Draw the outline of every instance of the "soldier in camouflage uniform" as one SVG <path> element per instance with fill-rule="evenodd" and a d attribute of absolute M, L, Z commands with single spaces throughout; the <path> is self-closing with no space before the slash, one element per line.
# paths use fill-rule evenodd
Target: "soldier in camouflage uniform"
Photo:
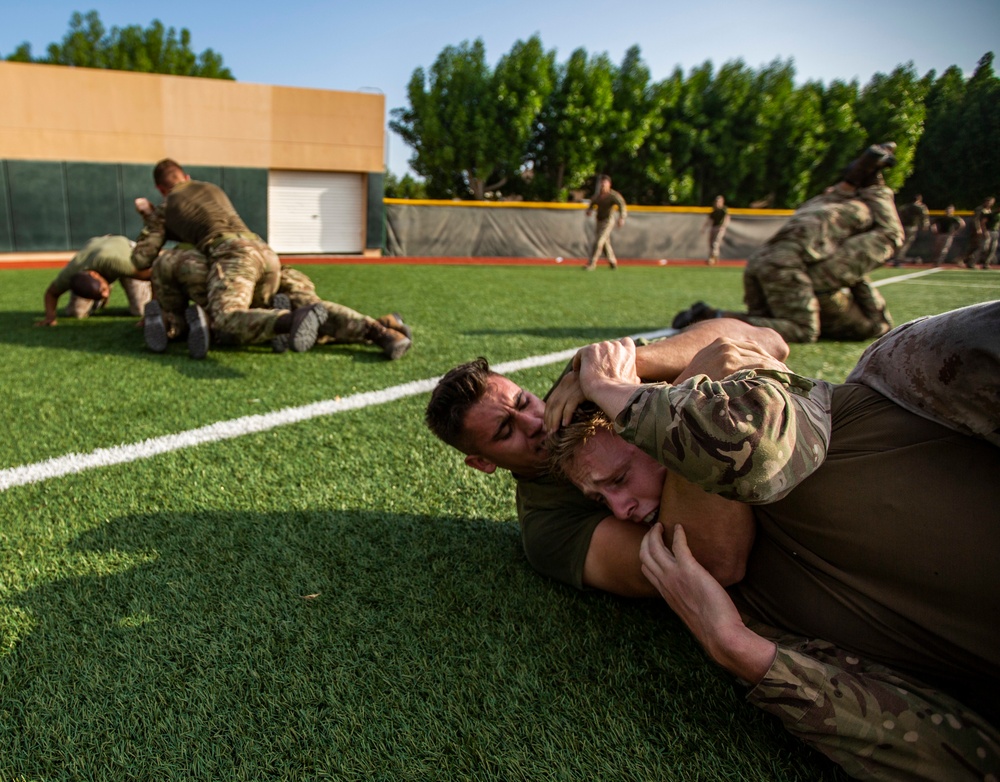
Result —
<path fill-rule="evenodd" d="M 886 333 L 893 325 L 884 300 L 871 285 L 867 273 L 884 264 L 903 241 L 903 233 L 891 190 L 881 183 L 879 169 L 894 164 L 893 145 L 874 146 L 848 168 L 843 182 L 803 204 L 780 230 L 748 259 L 744 274 L 745 313 L 720 310 L 699 302 L 676 316 L 673 323 L 676 329 L 710 317 L 734 317 L 755 325 L 773 328 L 790 342 L 813 342 L 820 338 L 864 340 Z"/>
<path fill-rule="evenodd" d="M 943 216 L 938 217 L 931 226 L 931 230 L 935 237 L 932 265 L 936 267 L 946 263 L 955 237 L 964 225 L 964 220 L 954 215 L 954 205 L 948 205 Z"/>
<path fill-rule="evenodd" d="M 518 510 L 525 554 L 535 570 L 580 588 L 601 588 L 627 596 L 650 595 L 653 588 L 640 571 L 638 554 L 645 527 L 611 518 L 608 509 L 540 468 L 548 454 L 537 398 L 473 362 L 449 372 L 432 396 L 427 413 L 428 423 L 440 438 L 466 453 L 466 464 L 490 473 L 500 466 L 516 473 Z M 629 406 L 637 422 L 646 418 L 678 457 L 684 452 L 699 458 L 692 474 L 720 492 L 757 500 L 787 497 L 771 506 L 756 506 L 774 519 L 782 512 L 796 511 L 796 493 L 789 490 L 802 477 L 782 466 L 798 460 L 804 475 L 812 471 L 812 482 L 833 483 L 837 499 L 830 503 L 834 513 L 843 505 L 843 485 L 857 486 L 859 469 L 868 478 L 870 464 L 854 465 L 850 447 L 832 448 L 833 459 L 821 467 L 827 443 L 836 440 L 841 429 L 837 409 L 831 411 L 830 435 L 823 434 L 822 418 L 829 386 L 771 371 L 714 385 L 703 378 L 667 395 L 671 400 L 691 402 L 715 394 L 734 401 L 729 414 L 724 400 L 713 400 L 673 418 L 676 424 L 691 412 L 696 420 L 691 434 Z M 977 767 L 996 768 L 996 740 L 975 732 L 937 738 L 913 747 L 912 732 L 891 733 L 905 721 L 889 719 L 892 714 L 912 711 L 927 721 L 926 728 L 956 727 L 957 705 L 924 686 L 927 703 L 942 702 L 944 711 L 901 708 L 891 692 L 853 690 L 854 676 L 879 671 L 866 661 L 861 672 L 845 657 L 847 677 L 819 673 L 817 664 L 799 665 L 799 670 L 763 680 L 768 687 L 755 690 L 758 705 L 784 713 L 791 730 L 816 736 L 853 773 L 897 763 L 927 769 L 928 778 L 947 778 Z M 673 379 L 692 356 L 690 340 L 699 334 L 709 342 L 716 336 L 736 332 L 739 338 L 758 338 L 739 333 L 740 323 L 712 320 L 698 323 L 676 337 L 637 350 L 637 370 L 647 376 Z M 929 319 L 924 329 L 938 334 L 945 345 L 949 335 L 970 328 L 970 313 L 962 311 Z M 863 433 L 867 432 L 866 406 L 878 399 L 854 385 L 847 395 L 862 404 L 839 414 Z M 883 399 L 881 406 L 897 436 L 921 429 L 918 420 Z M 891 348 L 898 331 L 875 343 L 882 348 L 861 371 L 862 377 L 876 377 L 875 366 L 897 360 Z M 546 399 L 578 399 L 578 374 L 570 371 Z M 763 410 L 762 400 L 787 405 L 789 427 L 780 426 L 780 414 Z M 954 353 L 928 363 L 950 368 L 973 365 Z M 678 355 L 676 362 L 648 358 L 653 350 L 662 351 L 673 344 Z M 732 436 L 721 438 L 714 431 L 713 419 L 733 422 Z M 947 775 L 922 757 L 937 746 L 936 761 L 952 765 Z M 879 730 L 870 718 L 873 700 L 882 705 L 883 725 Z M 472 427 L 473 415 L 486 403 L 486 427 Z M 781 653 L 775 658 L 774 666 L 795 666 Z M 859 452 L 878 454 L 882 447 L 862 444 Z M 963 768 L 952 761 L 969 753 L 973 760 Z M 846 682 L 825 694 L 817 684 Z M 781 555 L 781 549 L 771 546 L 765 564 Z M 936 450 L 942 434 L 934 434 L 926 447 Z M 998 326 L 996 313 L 984 334 L 994 334 Z M 962 396 L 959 388 L 947 387 L 948 397 Z M 834 722 L 823 709 L 840 708 Z M 987 702 L 996 690 L 984 686 L 982 691 Z M 975 397 L 957 407 L 975 408 Z M 786 443 L 787 448 L 764 441 L 776 438 Z M 822 635 L 802 632 L 798 641 Z M 884 432 L 875 428 L 870 435 L 877 441 Z M 483 369 L 487 383 L 473 379 Z M 911 778 L 902 771 L 887 778 Z M 898 519 L 898 511 L 886 509 L 886 514 Z M 940 394 L 942 389 L 931 387 L 928 395 Z M 891 462 L 882 466 L 892 472 L 897 465 Z M 957 743 L 962 749 L 956 753 L 947 748 Z M 990 454 L 981 460 L 989 471 Z M 786 355 L 771 348 L 770 352 L 781 359 Z M 920 360 L 915 350 L 910 358 L 917 365 Z M 886 570 L 884 557 L 875 571 Z M 955 428 L 960 428 L 962 415 L 956 415 Z M 798 516 L 815 514 L 815 506 Z M 951 449 L 969 447 L 958 441 Z M 953 491 L 942 492 L 946 503 Z M 770 332 L 759 332 L 762 343 Z M 978 344 L 991 345 L 985 336 Z M 627 389 L 626 401 L 636 392 Z M 821 478 L 824 468 L 832 478 Z M 982 316 L 980 328 L 990 319 Z M 979 484 L 996 483 L 987 478 Z"/>
<path fill-rule="evenodd" d="M 602 175 L 599 179 L 599 189 L 585 212 L 588 218 L 592 212 L 596 214 L 596 221 L 595 236 L 589 260 L 584 269 L 593 271 L 602 252 L 607 255 L 609 265 L 612 270 L 617 269 L 617 260 L 611 242 L 611 235 L 616 223 L 612 218 L 612 212 L 616 206 L 619 212 L 617 220 L 618 227 L 623 226 L 627 216 L 627 206 L 621 194 L 611 188 L 612 179 L 606 175 Z"/>
<path fill-rule="evenodd" d="M 146 327 L 146 344 L 156 352 L 165 351 L 168 341 L 183 337 L 187 331 L 186 314 L 190 301 L 207 310 L 208 304 L 209 263 L 195 248 L 180 246 L 171 250 L 163 250 L 153 265 L 152 282 L 157 303 Z M 409 328 L 397 314 L 385 316 L 378 321 L 337 303 L 321 300 L 316 294 L 314 284 L 304 273 L 281 265 L 277 294 L 287 299 L 286 309 L 297 310 L 319 304 L 329 315 L 319 328 L 318 342 L 378 344 L 390 359 L 400 358 L 410 346 Z M 271 308 L 276 297 L 267 298 L 267 287 L 259 284 L 254 291 L 250 306 L 257 308 Z M 266 332 L 259 332 L 254 341 L 266 341 Z"/>
<path fill-rule="evenodd" d="M 252 308 L 255 294 L 269 301 L 278 290 L 281 263 L 273 250 L 246 226 L 223 191 L 212 183 L 192 181 L 177 162 L 166 158 L 154 168 L 154 182 L 166 200 L 156 209 L 145 199 L 137 199 L 136 207 L 146 223 L 131 256 L 137 268 L 149 269 L 168 238 L 188 244 L 199 250 L 209 260 L 210 272 L 207 285 L 208 313 L 215 328 L 239 344 L 272 339 L 278 334 L 290 334 L 292 349 L 301 352 L 311 348 L 326 314 L 321 307 L 316 306 L 296 312 Z M 201 315 L 199 331 L 206 332 L 207 323 Z M 203 357 L 204 351 L 192 349 L 192 356 Z"/>
<path fill-rule="evenodd" d="M 899 217 L 904 230 L 904 239 L 902 244 L 893 259 L 893 265 L 897 267 L 907 259 L 907 255 L 918 235 L 920 230 L 926 230 L 930 224 L 928 207 L 922 202 L 922 195 L 917 194 L 914 198 L 913 202 L 904 206 L 899 212 Z"/>
<path fill-rule="evenodd" d="M 974 210 L 974 214 L 970 224 L 970 229 L 968 243 L 963 262 L 967 268 L 974 268 L 977 261 L 985 251 L 988 235 L 986 224 L 992 214 L 995 201 L 994 197 L 987 197 L 983 203 Z"/>
<path fill-rule="evenodd" d="M 989 215 L 985 217 L 983 222 L 984 234 L 984 241 L 982 250 L 980 254 L 980 262 L 983 269 L 989 269 L 995 259 L 998 246 L 998 238 L 1000 238 L 1000 211 L 994 208 Z"/>

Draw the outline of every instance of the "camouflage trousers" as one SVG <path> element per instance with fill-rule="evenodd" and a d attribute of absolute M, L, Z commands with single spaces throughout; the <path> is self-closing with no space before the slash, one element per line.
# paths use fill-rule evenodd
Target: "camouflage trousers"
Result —
<path fill-rule="evenodd" d="M 709 233 L 708 245 L 709 249 L 709 260 L 716 260 L 719 258 L 722 244 L 726 231 L 726 226 L 712 226 Z"/>
<path fill-rule="evenodd" d="M 984 269 L 989 268 L 992 264 L 998 248 L 998 236 L 1000 232 L 993 230 L 984 232 L 984 243 L 979 257 L 979 261 Z"/>
<path fill-rule="evenodd" d="M 983 438 L 1000 447 L 1000 301 L 991 301 L 912 321 L 897 327 L 867 348 L 845 382 L 867 385 L 911 412 L 960 432 Z"/>
<path fill-rule="evenodd" d="M 209 264 L 204 255 L 194 248 L 177 248 L 161 252 L 154 263 L 152 274 L 153 291 L 162 308 L 168 339 L 182 337 L 187 328 L 184 314 L 190 300 L 207 310 L 209 306 L 208 290 Z M 320 327 L 320 336 L 326 341 L 349 343 L 365 342 L 370 327 L 374 320 L 351 309 L 335 303 L 321 300 L 316 294 L 314 284 L 306 275 L 296 270 L 282 266 L 280 270 L 278 290 L 289 296 L 293 310 L 320 302 L 328 312 L 328 320 Z M 251 299 L 253 306 L 263 308 L 269 313 L 280 316 L 288 311 L 270 309 L 273 297 L 268 297 L 263 283 L 257 283 Z M 269 337 L 262 336 L 252 341 L 265 341 Z"/>
<path fill-rule="evenodd" d="M 774 328 L 789 342 L 814 342 L 822 335 L 836 339 L 864 339 L 884 333 L 892 326 L 882 298 L 867 282 L 866 274 L 889 260 L 894 248 L 879 231 L 867 231 L 847 238 L 829 259 L 810 263 L 801 245 L 794 241 L 779 241 L 766 245 L 751 255 L 744 272 L 744 300 L 749 313 L 741 318 L 754 325 Z M 824 310 L 828 323 L 823 320 Z"/>
<path fill-rule="evenodd" d="M 128 300 L 130 314 L 136 317 L 142 317 L 146 304 L 152 297 L 152 292 L 150 282 L 131 278 L 120 278 L 120 282 Z M 82 298 L 71 292 L 69 301 L 64 311 L 65 317 L 78 318 L 86 318 L 92 313 L 95 304 L 93 300 Z"/>
<path fill-rule="evenodd" d="M 355 343 L 366 342 L 370 328 L 375 323 L 373 319 L 345 306 L 330 301 L 322 300 L 316 293 L 314 284 L 304 273 L 282 266 L 279 291 L 289 296 L 293 310 L 319 303 L 326 309 L 328 316 L 326 322 L 319 328 L 320 342 Z"/>
<path fill-rule="evenodd" d="M 947 262 L 950 251 L 955 237 L 955 233 L 944 235 L 940 234 L 936 236 L 933 254 L 933 266 L 939 266 Z"/>
<path fill-rule="evenodd" d="M 589 265 L 592 266 L 596 264 L 602 252 L 605 253 L 611 265 L 616 265 L 617 261 L 611 242 L 611 236 L 615 223 L 615 219 L 602 220 L 596 222 L 595 237 L 592 247 L 589 260 Z"/>
<path fill-rule="evenodd" d="M 843 767 L 854 778 L 888 780 L 979 780 L 1000 778 L 1000 735 L 994 726 L 950 696 L 822 641 L 795 638 L 749 620 L 748 625 L 757 633 L 779 643 L 776 659 L 765 678 L 750 691 L 747 699 L 757 707 L 778 717 L 789 731 Z"/>
<path fill-rule="evenodd" d="M 919 233 L 919 227 L 904 227 L 904 238 L 902 244 L 894 255 L 893 260 L 897 262 L 905 262 L 908 253 L 915 241 Z"/>
<path fill-rule="evenodd" d="M 210 245 L 206 254 L 210 265 L 207 283 L 208 313 L 214 328 L 239 345 L 270 340 L 274 335 L 274 325 L 284 312 L 270 309 L 270 303 L 279 286 L 281 263 L 274 251 L 259 238 L 247 235 L 240 235 L 217 240 Z"/>
<path fill-rule="evenodd" d="M 967 246 L 963 261 L 964 265 L 968 268 L 974 268 L 977 259 L 985 248 L 986 238 L 986 232 L 982 232 L 978 233 L 973 230 L 970 230 L 967 242 Z"/>

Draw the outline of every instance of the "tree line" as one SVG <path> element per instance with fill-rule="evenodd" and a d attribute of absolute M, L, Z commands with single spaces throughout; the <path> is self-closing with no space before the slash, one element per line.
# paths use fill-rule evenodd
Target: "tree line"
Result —
<path fill-rule="evenodd" d="M 911 62 L 874 76 L 864 85 L 845 81 L 796 83 L 792 61 L 776 60 L 756 70 L 737 59 L 715 69 L 709 61 L 684 74 L 679 67 L 662 81 L 654 81 L 637 45 L 629 49 L 619 65 L 579 48 L 560 64 L 537 36 L 518 42 L 490 68 L 482 39 L 444 48 L 428 71 L 417 67 L 407 85 L 408 106 L 393 109 L 390 126 L 413 149 L 410 166 L 422 179 L 387 177 L 387 196 L 473 199 L 511 196 L 540 201 L 566 201 L 576 191 L 591 193 L 596 175 L 606 173 L 631 204 L 705 205 L 721 193 L 731 205 L 792 208 L 836 181 L 845 165 L 869 143 L 896 141 L 898 164 L 886 172 L 887 183 L 906 197 L 919 192 L 933 208 L 953 202 L 959 209 L 976 206 L 1000 184 L 1000 151 L 992 141 L 1000 122 L 1000 82 L 993 70 L 993 53 L 986 53 L 969 79 L 954 65 L 939 76 L 933 70 L 920 77 Z"/>
<path fill-rule="evenodd" d="M 68 31 L 60 43 L 49 44 L 44 55 L 33 56 L 30 43 L 23 42 L 5 59 L 10 61 L 201 77 L 234 80 L 234 76 L 224 64 L 221 56 L 210 48 L 196 54 L 191 48 L 191 32 L 187 29 L 166 28 L 159 20 L 155 20 L 146 28 L 136 25 L 106 29 L 97 11 L 83 13 L 75 12 L 71 15 Z"/>

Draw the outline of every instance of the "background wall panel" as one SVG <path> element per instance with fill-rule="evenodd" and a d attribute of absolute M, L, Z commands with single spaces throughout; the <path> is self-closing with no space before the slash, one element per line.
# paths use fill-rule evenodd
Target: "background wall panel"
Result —
<path fill-rule="evenodd" d="M 383 199 L 384 195 L 384 173 L 367 173 L 366 239 L 365 244 L 365 249 L 379 249 L 383 247 L 385 238 L 384 234 L 385 210 Z"/>
<path fill-rule="evenodd" d="M 26 251 L 64 250 L 70 248 L 64 164 L 59 162 L 11 160 L 7 162 L 15 251 Z"/>
<path fill-rule="evenodd" d="M 91 237 L 107 234 L 125 234 L 122 206 L 122 199 L 119 192 L 119 179 L 117 166 L 103 164 L 70 162 L 65 165 L 69 234 L 69 242 L 72 248 L 82 247 Z"/>
<path fill-rule="evenodd" d="M 0 252 L 9 252 L 13 251 L 12 219 L 10 211 L 10 207 L 6 161 L 0 159 Z"/>

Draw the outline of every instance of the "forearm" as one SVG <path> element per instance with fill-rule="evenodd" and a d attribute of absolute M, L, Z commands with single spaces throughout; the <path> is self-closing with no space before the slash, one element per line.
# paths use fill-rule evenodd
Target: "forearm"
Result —
<path fill-rule="evenodd" d="M 789 355 L 789 347 L 783 338 L 773 329 L 754 326 L 732 318 L 716 318 L 698 322 L 670 337 L 636 348 L 636 366 L 638 375 L 646 382 L 674 382 L 692 360 L 697 353 L 718 338 L 725 337 L 735 340 L 756 342 L 763 350 L 782 362 Z"/>
<path fill-rule="evenodd" d="M 137 270 L 142 271 L 149 270 L 166 241 L 166 232 L 165 219 L 162 208 L 158 207 L 148 214 L 142 214 L 144 225 L 133 249 L 131 259 Z"/>
<path fill-rule="evenodd" d="M 44 299 L 45 321 L 54 323 L 57 319 L 58 296 L 51 287 L 45 291 Z"/>
<path fill-rule="evenodd" d="M 660 385 L 639 386 L 615 420 L 616 431 L 682 477 L 715 495 L 752 504 L 777 501 L 821 465 L 829 444 L 831 429 L 830 413 L 832 386 L 788 373 L 762 370 L 739 372 L 717 383 L 701 375 L 674 386 Z"/>

